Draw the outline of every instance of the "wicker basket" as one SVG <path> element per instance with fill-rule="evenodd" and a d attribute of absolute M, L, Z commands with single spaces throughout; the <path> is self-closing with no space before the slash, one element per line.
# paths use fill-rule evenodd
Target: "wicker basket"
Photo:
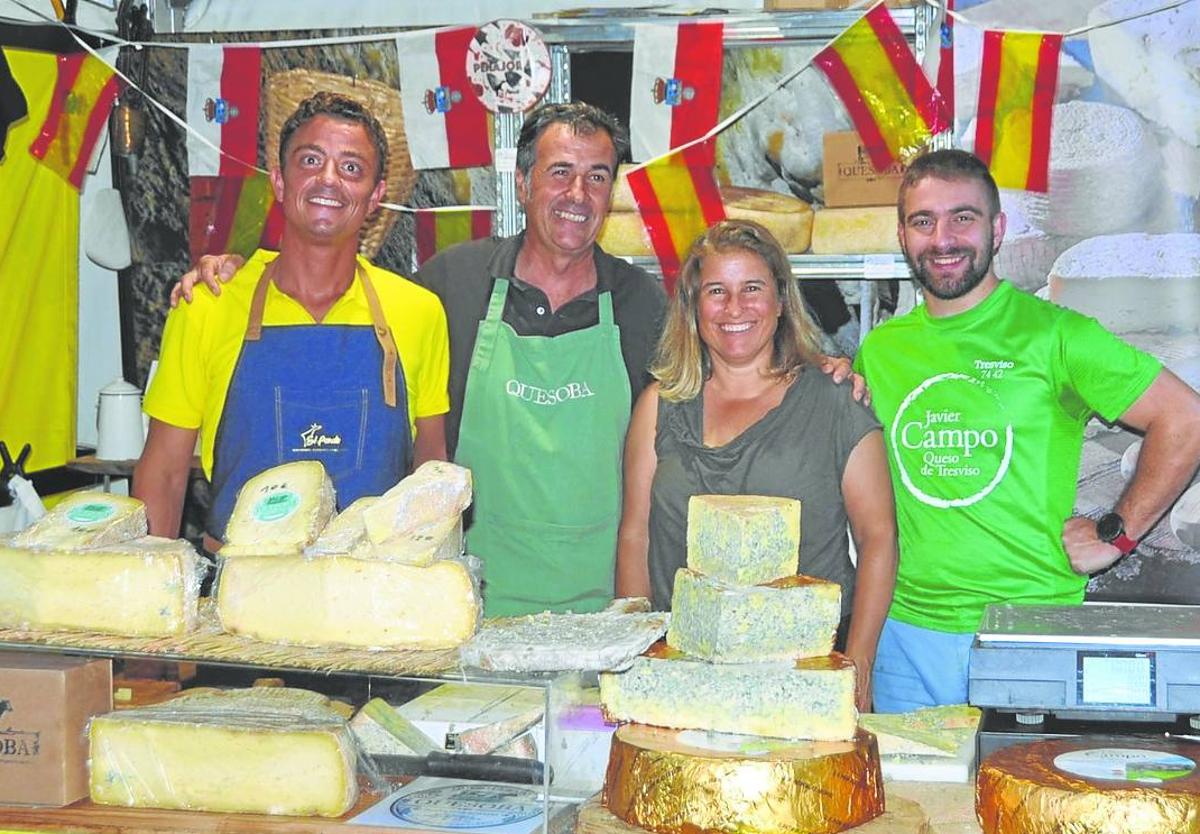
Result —
<path fill-rule="evenodd" d="M 273 74 L 268 78 L 266 96 L 266 159 L 268 168 L 278 164 L 279 138 L 283 125 L 303 100 L 322 90 L 350 97 L 362 103 L 382 125 L 388 140 L 389 154 L 386 176 L 387 186 L 385 200 L 403 204 L 409 199 L 417 176 L 410 159 L 403 121 L 401 99 L 398 91 L 380 82 L 306 69 L 294 69 Z M 379 210 L 367 220 L 360 233 L 359 251 L 369 258 L 376 254 L 395 220 L 395 211 Z"/>

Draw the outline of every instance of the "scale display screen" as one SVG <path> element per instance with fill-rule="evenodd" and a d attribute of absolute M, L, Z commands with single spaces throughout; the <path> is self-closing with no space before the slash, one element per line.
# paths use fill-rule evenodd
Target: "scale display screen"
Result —
<path fill-rule="evenodd" d="M 1077 655 L 1077 701 L 1079 705 L 1106 706 L 1155 706 L 1155 652 L 1079 651 Z"/>

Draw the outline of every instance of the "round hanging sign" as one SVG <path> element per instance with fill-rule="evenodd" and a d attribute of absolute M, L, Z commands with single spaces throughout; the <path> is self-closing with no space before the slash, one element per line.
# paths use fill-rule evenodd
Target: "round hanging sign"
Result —
<path fill-rule="evenodd" d="M 480 27 L 468 47 L 466 59 L 466 71 L 475 93 L 487 109 L 493 112 L 523 112 L 535 105 L 548 88 L 552 76 L 549 52 L 541 35 L 537 30 L 520 21 L 502 19 L 487 23 Z"/>

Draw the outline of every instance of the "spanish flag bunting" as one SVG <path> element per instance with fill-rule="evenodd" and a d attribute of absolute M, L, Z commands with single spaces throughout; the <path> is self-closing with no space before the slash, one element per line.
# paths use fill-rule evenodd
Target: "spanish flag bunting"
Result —
<path fill-rule="evenodd" d="M 435 211 L 425 209 L 416 211 L 415 219 L 416 259 L 419 267 L 436 253 L 458 243 L 489 237 L 492 233 L 492 211 L 487 209 L 466 209 L 450 211 Z"/>
<path fill-rule="evenodd" d="M 845 107 L 876 170 L 884 171 L 897 159 L 906 160 L 921 150 L 934 135 L 950 127 L 953 116 L 939 92 L 929 83 L 898 27 L 882 0 L 814 57 L 813 62 L 822 70 Z"/>
<path fill-rule="evenodd" d="M 111 109 L 120 91 L 120 83 L 111 67 L 86 52 L 57 56 L 57 78 L 50 108 L 39 134 L 30 147 L 30 153 L 79 189 L 96 145 L 105 127 Z"/>
<path fill-rule="evenodd" d="M 726 218 L 724 208 L 709 161 L 713 151 L 700 142 L 629 172 L 627 180 L 662 270 L 665 288 L 672 294 L 684 257 L 692 244 L 710 225 Z"/>
<path fill-rule="evenodd" d="M 194 263 L 201 255 L 231 252 L 247 256 L 260 246 L 277 249 L 281 235 L 280 208 L 275 201 L 269 178 L 260 172 L 254 171 L 245 177 L 191 177 L 191 206 L 189 220 L 190 254 Z"/>
<path fill-rule="evenodd" d="M 984 36 L 974 153 L 988 166 L 999 186 L 1041 192 L 1047 191 L 1052 119 L 1058 76 L 1059 57 L 1063 38 L 1062 34 L 1010 31 L 985 31 Z"/>

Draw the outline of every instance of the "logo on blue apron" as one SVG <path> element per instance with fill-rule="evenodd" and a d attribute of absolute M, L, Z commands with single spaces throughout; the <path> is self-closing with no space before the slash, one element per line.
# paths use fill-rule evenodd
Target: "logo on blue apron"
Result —
<path fill-rule="evenodd" d="M 309 428 L 299 433 L 301 445 L 291 451 L 304 451 L 308 452 L 325 451 L 340 451 L 343 442 L 340 434 L 325 434 L 323 425 L 319 423 L 312 423 Z"/>

